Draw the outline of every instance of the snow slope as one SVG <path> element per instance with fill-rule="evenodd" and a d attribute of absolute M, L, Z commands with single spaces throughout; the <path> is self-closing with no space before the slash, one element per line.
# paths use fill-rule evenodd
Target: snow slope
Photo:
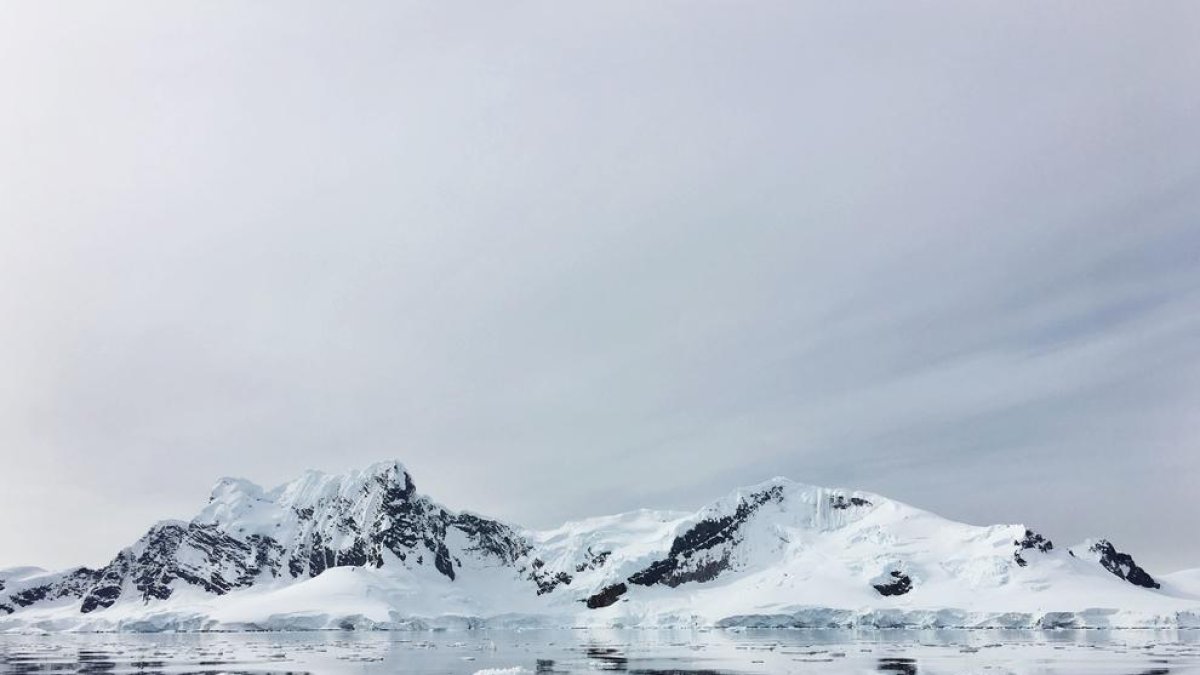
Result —
<path fill-rule="evenodd" d="M 164 521 L 98 571 L 81 568 L 53 573 L 30 568 L 0 569 L 0 630 L 143 630 L 387 628 L 554 626 L 1008 626 L 1015 627 L 1200 626 L 1200 576 L 1193 571 L 1157 579 L 1112 544 L 1101 539 L 1065 550 L 1023 525 L 975 526 L 954 522 L 879 495 L 804 485 L 781 478 L 738 490 L 695 513 L 640 511 L 573 522 L 549 531 L 526 530 L 473 514 L 450 511 L 417 492 L 411 477 L 399 463 L 388 462 L 338 476 L 312 472 L 270 491 L 238 478 L 219 480 L 207 505 L 190 522 Z"/>
<path fill-rule="evenodd" d="M 1200 568 L 1194 568 L 1168 574 L 1161 577 L 1162 587 L 1165 591 L 1173 595 L 1192 598 L 1200 600 Z"/>

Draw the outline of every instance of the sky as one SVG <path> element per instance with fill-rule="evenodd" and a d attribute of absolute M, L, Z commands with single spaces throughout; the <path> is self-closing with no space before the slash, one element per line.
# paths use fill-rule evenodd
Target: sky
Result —
<path fill-rule="evenodd" d="M 0 10 L 0 566 L 102 564 L 159 519 L 193 517 L 220 476 L 242 476 L 270 487 L 311 468 L 337 472 L 395 457 L 410 469 L 420 490 L 443 503 L 534 527 L 641 507 L 695 509 L 735 488 L 780 475 L 811 484 L 869 490 L 969 523 L 1023 522 L 1062 545 L 1104 535 L 1155 573 L 1200 566 L 1200 46 L 1200 2 L 676 2 L 218 2 L 5 2 Z"/>

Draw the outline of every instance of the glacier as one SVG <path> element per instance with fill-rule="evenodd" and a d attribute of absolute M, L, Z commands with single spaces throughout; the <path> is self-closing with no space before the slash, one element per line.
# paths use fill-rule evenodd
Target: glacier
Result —
<path fill-rule="evenodd" d="M 1200 569 L 1156 576 L 1110 542 L 1099 538 L 1066 548 L 1024 524 L 977 526 L 959 523 L 873 493 L 805 485 L 781 477 L 737 490 L 694 513 L 644 510 L 571 522 L 551 530 L 531 530 L 473 513 L 450 510 L 417 491 L 413 478 L 400 462 L 390 461 L 338 475 L 313 472 L 269 490 L 243 479 L 218 480 L 207 503 L 191 521 L 161 521 L 103 567 L 47 571 L 31 567 L 0 569 L 0 632 L 287 630 L 358 629 L 391 630 L 594 627 L 835 628 L 1036 628 L 1200 627 Z"/>

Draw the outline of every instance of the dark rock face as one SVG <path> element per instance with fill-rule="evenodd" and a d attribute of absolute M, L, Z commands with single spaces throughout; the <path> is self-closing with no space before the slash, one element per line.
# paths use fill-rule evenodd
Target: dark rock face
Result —
<path fill-rule="evenodd" d="M 1106 540 L 1100 540 L 1090 547 L 1090 551 L 1099 555 L 1099 560 L 1102 566 L 1116 576 L 1138 586 L 1154 589 L 1160 588 L 1160 584 L 1142 568 L 1138 566 L 1129 554 L 1118 551 L 1113 544 Z"/>
<path fill-rule="evenodd" d="M 516 563 L 519 559 L 528 554 L 532 547 L 525 539 L 516 535 L 511 528 L 498 522 L 479 517 L 465 512 L 454 517 L 450 525 L 466 534 L 472 544 L 466 549 L 490 556 L 505 564 L 511 565 Z"/>
<path fill-rule="evenodd" d="M 1053 542 L 1032 530 L 1026 529 L 1023 540 L 1015 541 L 1014 544 L 1025 550 L 1035 549 L 1044 552 L 1048 552 L 1053 549 Z"/>
<path fill-rule="evenodd" d="M 531 564 L 532 569 L 529 573 L 528 578 L 535 582 L 537 589 L 537 594 L 542 595 L 551 592 L 560 585 L 568 585 L 574 580 L 569 574 L 563 571 L 553 572 L 546 569 L 544 561 L 536 557 Z"/>
<path fill-rule="evenodd" d="M 462 553 L 492 558 L 505 565 L 513 565 L 531 549 L 531 545 L 507 525 L 470 514 L 453 514 L 416 492 L 415 485 L 407 472 L 389 473 L 375 475 L 372 483 L 363 487 L 364 494 L 374 491 L 380 496 L 382 505 L 372 522 L 361 522 L 350 516 L 352 503 L 343 497 L 319 504 L 319 513 L 310 508 L 298 513 L 309 534 L 296 550 L 290 551 L 286 571 L 293 577 L 314 576 L 332 567 L 351 566 L 383 566 L 385 552 L 390 552 L 402 561 L 412 561 L 422 565 L 427 557 L 432 560 L 435 569 L 452 581 L 463 563 L 449 550 L 447 537 L 456 530 L 464 535 L 467 543 Z M 335 549 L 331 540 L 335 536 L 343 543 Z"/>
<path fill-rule="evenodd" d="M 18 607 L 27 607 L 41 601 L 52 601 L 67 597 L 80 597 L 97 579 L 100 572 L 82 567 L 71 571 L 53 581 L 29 588 L 14 594 L 9 598 L 10 602 Z"/>
<path fill-rule="evenodd" d="M 870 501 L 866 499 L 858 497 L 851 497 L 848 499 L 843 495 L 838 495 L 830 496 L 830 505 L 833 509 L 840 510 L 850 509 L 852 507 L 861 507 L 871 505 Z"/>
<path fill-rule="evenodd" d="M 882 596 L 894 596 L 903 595 L 909 592 L 912 588 L 912 582 L 910 577 L 902 572 L 894 570 L 889 575 L 894 579 L 889 582 L 881 584 L 873 584 L 873 586 Z"/>
<path fill-rule="evenodd" d="M 153 527 L 135 546 L 123 551 L 108 565 L 99 571 L 97 582 L 84 594 L 81 612 L 86 613 L 112 605 L 121 595 L 126 582 L 131 582 L 143 601 L 169 598 L 173 592 L 172 583 L 178 580 L 217 596 L 234 589 L 251 585 L 262 570 L 258 563 L 278 564 L 278 560 L 270 557 L 272 549 L 279 550 L 279 544 L 265 537 L 252 537 L 245 541 L 239 540 L 210 525 L 197 525 L 193 523 L 168 523 Z"/>
<path fill-rule="evenodd" d="M 1036 550 L 1045 553 L 1053 549 L 1053 543 L 1041 535 L 1027 528 L 1022 539 L 1014 541 L 1014 545 L 1017 549 L 1014 553 L 1014 559 L 1018 565 L 1023 567 L 1028 564 L 1027 560 L 1021 555 L 1022 551 Z"/>
<path fill-rule="evenodd" d="M 629 577 L 628 581 L 633 584 L 648 586 L 658 584 L 674 587 L 690 582 L 703 582 L 711 580 L 730 567 L 730 549 L 741 541 L 740 528 L 760 507 L 769 502 L 780 502 L 783 498 L 782 487 L 774 486 L 763 491 L 753 494 L 739 502 L 733 513 L 699 521 L 688 530 L 675 538 L 668 555 Z"/>
<path fill-rule="evenodd" d="M 625 583 L 617 583 L 603 588 L 602 590 L 586 599 L 586 606 L 590 609 L 594 609 L 606 607 L 615 603 L 619 598 L 627 592 L 628 588 Z"/>

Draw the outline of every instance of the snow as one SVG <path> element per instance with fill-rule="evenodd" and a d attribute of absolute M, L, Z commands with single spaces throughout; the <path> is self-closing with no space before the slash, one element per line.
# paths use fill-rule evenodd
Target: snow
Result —
<path fill-rule="evenodd" d="M 59 630 L 264 630 L 582 627 L 941 627 L 1200 627 L 1200 569 L 1161 576 L 1162 589 L 1138 588 L 1106 571 L 1092 555 L 1072 555 L 1067 548 L 1017 549 L 1027 530 L 1024 524 L 976 526 L 955 522 L 879 495 L 813 486 L 777 478 L 735 491 L 694 513 L 644 510 L 571 522 L 548 531 L 520 530 L 532 549 L 514 566 L 489 557 L 467 555 L 471 544 L 457 531 L 447 533 L 447 546 L 464 553 L 453 581 L 427 563 L 403 562 L 387 551 L 382 567 L 333 567 L 311 578 L 261 577 L 252 587 L 216 596 L 177 582 L 169 599 L 144 602 L 134 593 L 109 607 L 83 615 L 78 598 L 36 604 L 0 618 L 0 631 Z M 266 535 L 287 544 L 348 514 L 366 523 L 380 511 L 380 491 L 370 489 L 375 477 L 408 478 L 401 463 L 388 462 L 338 476 L 312 472 L 270 491 L 242 479 L 223 478 L 192 523 L 217 527 L 233 536 Z M 715 578 L 671 587 L 628 583 L 628 578 L 668 554 L 677 538 L 697 525 L 725 517 L 761 500 L 729 541 L 695 552 L 688 564 L 718 561 L 728 567 Z M 31 568 L 0 570 L 8 594 L 65 575 Z M 583 601 L 605 587 L 626 582 L 629 590 L 609 607 L 588 610 Z M 891 579 L 893 570 L 911 578 L 911 592 L 883 597 L 873 586 Z M 530 570 L 548 579 L 561 572 L 572 580 L 538 595 Z M 183 564 L 200 569 L 206 563 L 185 550 Z"/>
<path fill-rule="evenodd" d="M 1179 571 L 1158 577 L 1163 586 L 1163 590 L 1172 595 L 1192 598 L 1200 600 L 1200 568 L 1196 568 Z"/>

